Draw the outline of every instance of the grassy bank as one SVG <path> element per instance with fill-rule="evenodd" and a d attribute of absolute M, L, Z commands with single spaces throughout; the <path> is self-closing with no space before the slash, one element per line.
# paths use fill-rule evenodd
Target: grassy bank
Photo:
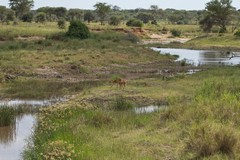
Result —
<path fill-rule="evenodd" d="M 76 99 L 73 99 L 66 104 L 64 104 L 42 110 L 38 118 L 38 125 L 34 137 L 34 142 L 35 146 L 30 147 L 25 153 L 25 158 L 45 159 L 66 156 L 72 159 L 165 159 L 169 158 L 174 159 L 229 159 L 233 158 L 238 159 L 240 155 L 238 154 L 239 144 L 239 127 L 237 127 L 239 120 L 238 116 L 239 110 L 239 84 L 238 67 L 226 67 L 228 68 L 215 69 L 190 76 L 179 78 L 174 78 L 168 81 L 157 78 L 149 78 L 131 81 L 125 90 L 121 90 L 108 86 L 103 86 L 89 90 L 87 93 L 78 95 Z M 161 105 L 161 104 L 168 105 L 168 108 L 162 111 L 148 114 L 136 114 L 133 110 L 128 108 L 147 105 L 149 102 Z M 115 109 L 117 103 L 116 94 L 122 97 L 122 109 Z M 57 149 L 58 153 L 65 151 L 65 155 L 55 154 L 53 148 Z M 72 147 L 71 151 L 67 151 L 62 148 Z M 141 85 L 144 81 L 148 85 Z"/>

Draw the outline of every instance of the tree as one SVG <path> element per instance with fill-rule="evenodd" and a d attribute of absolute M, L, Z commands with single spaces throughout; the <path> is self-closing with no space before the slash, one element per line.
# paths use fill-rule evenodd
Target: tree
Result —
<path fill-rule="evenodd" d="M 107 15 L 111 10 L 111 6 L 106 4 L 107 3 L 103 3 L 99 2 L 93 6 L 95 7 L 98 17 L 99 16 L 101 24 L 102 26 L 104 22 L 107 16 Z"/>
<path fill-rule="evenodd" d="M 69 9 L 67 16 L 69 21 L 76 20 L 82 20 L 83 18 L 83 11 L 79 9 Z"/>
<path fill-rule="evenodd" d="M 110 16 L 109 24 L 115 26 L 119 25 L 121 22 L 121 18 L 116 16 L 112 16 L 111 18 Z"/>
<path fill-rule="evenodd" d="M 23 18 L 21 18 L 23 22 L 32 22 L 34 16 L 32 12 L 27 12 L 29 13 L 25 13 L 22 17 Z"/>
<path fill-rule="evenodd" d="M 154 20 L 153 16 L 149 14 L 145 13 L 140 13 L 137 15 L 137 19 L 141 20 L 142 22 L 146 24 L 147 23 L 152 20 Z"/>
<path fill-rule="evenodd" d="M 89 23 L 95 19 L 95 17 L 92 12 L 89 11 L 85 13 L 84 16 L 84 21 L 87 21 Z"/>
<path fill-rule="evenodd" d="M 6 10 L 7 10 L 5 6 L 0 6 L 0 21 L 3 22 L 5 21 L 6 17 Z"/>
<path fill-rule="evenodd" d="M 35 18 L 35 21 L 38 23 L 42 23 L 46 22 L 46 13 L 42 12 L 41 12 L 37 13 L 37 14 Z"/>
<path fill-rule="evenodd" d="M 9 0 L 9 5 L 11 9 L 15 11 L 16 17 L 21 19 L 24 14 L 29 12 L 30 10 L 34 5 L 34 1 L 32 0 Z"/>
<path fill-rule="evenodd" d="M 122 10 L 121 9 L 119 6 L 115 5 L 111 7 L 113 8 L 112 9 L 114 12 Z"/>
<path fill-rule="evenodd" d="M 7 22 L 8 24 L 9 21 L 13 21 L 15 17 L 14 14 L 15 16 L 15 12 L 13 10 L 9 9 L 4 6 L 0 6 L 0 20 L 2 23 Z"/>
<path fill-rule="evenodd" d="M 204 17 L 200 22 L 201 27 L 204 29 L 211 30 L 211 29 L 214 25 L 220 27 L 220 32 L 225 32 L 227 31 L 226 27 L 229 23 L 231 19 L 231 15 L 232 15 L 234 9 L 231 4 L 232 4 L 232 0 L 213 0 L 209 2 L 208 2 L 205 7 L 206 13 Z"/>
<path fill-rule="evenodd" d="M 58 8 L 54 8 L 54 14 L 57 16 L 58 20 L 61 19 L 65 19 L 67 14 L 67 9 L 63 7 L 56 7 Z"/>
<path fill-rule="evenodd" d="M 155 21 L 156 19 L 157 21 L 158 15 L 158 13 L 159 9 L 157 5 L 151 5 L 150 8 L 152 15 Z"/>

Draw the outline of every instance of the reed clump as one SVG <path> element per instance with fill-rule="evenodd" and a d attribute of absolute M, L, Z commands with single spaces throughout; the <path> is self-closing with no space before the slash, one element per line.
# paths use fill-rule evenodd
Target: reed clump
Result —
<path fill-rule="evenodd" d="M 5 106 L 0 106 L 0 127 L 2 127 L 9 126 L 15 122 L 15 117 L 14 119 L 15 115 L 15 111 L 14 108 L 9 107 Z"/>

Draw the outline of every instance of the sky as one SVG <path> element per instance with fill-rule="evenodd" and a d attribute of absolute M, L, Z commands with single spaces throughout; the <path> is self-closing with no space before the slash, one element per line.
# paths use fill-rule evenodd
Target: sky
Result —
<path fill-rule="evenodd" d="M 205 8 L 205 4 L 211 0 L 46 0 L 33 0 L 35 1 L 34 6 L 35 4 L 34 9 L 47 6 L 54 7 L 65 7 L 69 9 L 70 8 L 90 9 L 94 9 L 92 6 L 98 2 L 106 2 L 107 4 L 116 5 L 123 9 L 149 8 L 151 4 L 152 5 L 158 5 L 160 9 L 161 7 L 162 9 L 171 8 L 177 9 L 194 10 L 201 10 Z M 233 4 L 232 5 L 238 9 L 240 9 L 240 1 L 238 0 L 233 0 Z M 8 6 L 9 1 L 7 0 L 0 0 L 0 5 Z"/>

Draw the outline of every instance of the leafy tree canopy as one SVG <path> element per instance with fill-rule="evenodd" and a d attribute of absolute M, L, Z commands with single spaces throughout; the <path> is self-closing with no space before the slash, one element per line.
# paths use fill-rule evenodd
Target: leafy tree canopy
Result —
<path fill-rule="evenodd" d="M 32 0 L 9 0 L 9 7 L 13 10 L 15 11 L 16 15 L 16 17 L 21 18 L 24 14 L 29 12 L 34 5 L 34 1 Z"/>

